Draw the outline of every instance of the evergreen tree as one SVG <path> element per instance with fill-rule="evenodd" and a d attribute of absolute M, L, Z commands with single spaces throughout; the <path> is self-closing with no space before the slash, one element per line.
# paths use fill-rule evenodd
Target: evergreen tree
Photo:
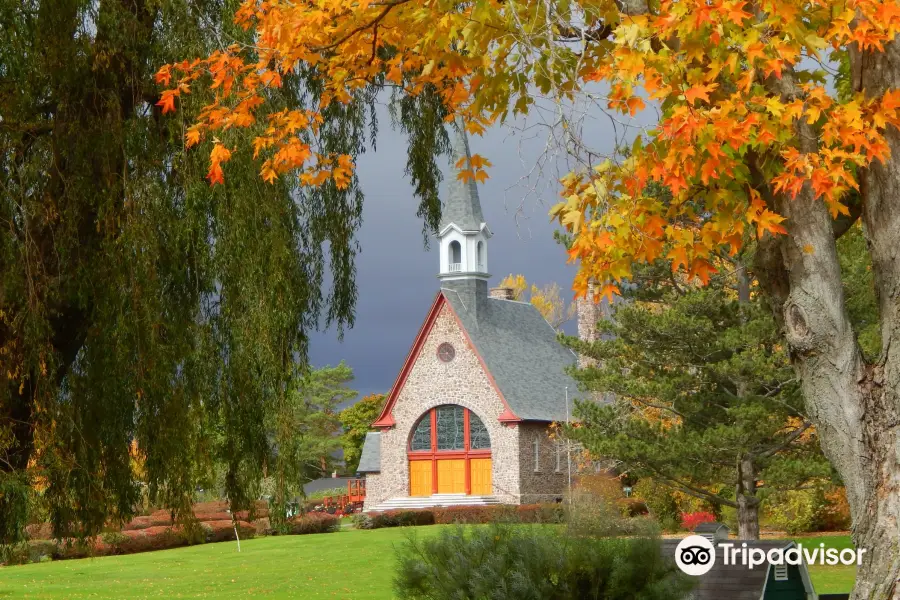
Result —
<path fill-rule="evenodd" d="M 810 421 L 804 415 L 802 397 L 770 312 L 758 300 L 745 279 L 732 286 L 721 276 L 703 290 L 679 285 L 668 265 L 656 265 L 640 271 L 626 301 L 616 305 L 613 319 L 599 323 L 603 338 L 591 345 L 569 337 L 566 343 L 595 362 L 573 374 L 587 390 L 612 394 L 612 404 L 578 402 L 574 412 L 578 422 L 569 433 L 593 455 L 618 460 L 631 476 L 649 476 L 714 505 L 732 507 L 738 510 L 739 534 L 742 539 L 759 538 L 759 507 L 770 491 L 797 488 L 830 475 Z"/>
<path fill-rule="evenodd" d="M 343 362 L 334 367 L 329 366 L 310 370 L 307 374 L 298 373 L 293 382 L 279 401 L 275 409 L 267 415 L 267 428 L 271 437 L 273 450 L 270 474 L 276 480 L 272 514 L 276 527 L 286 513 L 288 499 L 302 493 L 305 484 L 330 472 L 335 463 L 333 455 L 340 447 L 340 423 L 336 408 L 356 396 L 357 392 L 346 385 L 353 379 L 352 369 Z"/>

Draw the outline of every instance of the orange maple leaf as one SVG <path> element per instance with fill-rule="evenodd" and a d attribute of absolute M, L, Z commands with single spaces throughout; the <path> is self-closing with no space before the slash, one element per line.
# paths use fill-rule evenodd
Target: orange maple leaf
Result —
<path fill-rule="evenodd" d="M 707 260 L 700 258 L 695 258 L 691 266 L 689 277 L 696 277 L 701 281 L 703 285 L 707 285 L 710 280 L 710 274 L 718 272 Z"/>
<path fill-rule="evenodd" d="M 719 85 L 715 83 L 700 85 L 695 85 L 684 92 L 685 99 L 693 106 L 698 98 L 709 103 L 709 94 L 715 90 Z"/>
<path fill-rule="evenodd" d="M 155 82 L 165 86 L 169 86 L 171 82 L 171 65 L 164 65 L 159 69 L 155 75 Z"/>
<path fill-rule="evenodd" d="M 161 95 L 161 99 L 155 105 L 162 107 L 162 113 L 166 114 L 170 112 L 175 112 L 175 97 L 179 95 L 178 90 L 164 90 Z"/>
<path fill-rule="evenodd" d="M 595 295 L 595 302 L 599 302 L 600 299 L 604 297 L 607 298 L 608 302 L 611 303 L 614 301 L 614 296 L 621 294 L 618 286 L 612 283 L 606 283 L 600 290 L 599 294 Z"/>
<path fill-rule="evenodd" d="M 224 184 L 224 173 L 219 163 L 213 163 L 206 177 L 207 177 L 211 186 L 217 184 Z"/>

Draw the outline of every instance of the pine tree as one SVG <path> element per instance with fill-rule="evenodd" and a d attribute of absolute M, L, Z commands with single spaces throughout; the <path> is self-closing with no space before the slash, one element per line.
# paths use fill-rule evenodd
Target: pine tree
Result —
<path fill-rule="evenodd" d="M 772 490 L 795 489 L 829 477 L 830 470 L 822 454 L 811 422 L 805 417 L 803 399 L 771 315 L 754 294 L 741 300 L 738 286 L 729 286 L 725 277 L 717 277 L 703 290 L 678 284 L 667 265 L 648 267 L 638 273 L 638 284 L 627 291 L 628 302 L 616 304 L 613 319 L 599 323 L 601 339 L 591 345 L 569 337 L 568 344 L 597 363 L 574 372 L 575 378 L 589 390 L 613 394 L 612 404 L 578 403 L 574 412 L 578 422 L 569 431 L 593 456 L 616 460 L 631 476 L 648 476 L 719 507 L 732 507 L 738 511 L 739 535 L 742 539 L 758 539 L 760 505 Z"/>

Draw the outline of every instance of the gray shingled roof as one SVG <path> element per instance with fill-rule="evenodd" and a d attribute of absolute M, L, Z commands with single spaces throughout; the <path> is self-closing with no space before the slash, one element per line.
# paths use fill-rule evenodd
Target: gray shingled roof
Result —
<path fill-rule="evenodd" d="M 466 158 L 466 165 L 471 157 L 467 137 L 461 122 L 458 118 L 454 125 L 454 135 L 451 160 L 451 177 L 448 183 L 449 193 L 442 210 L 441 232 L 448 225 L 452 223 L 464 231 L 478 231 L 484 220 L 475 180 L 462 181 L 457 178 L 459 171 L 454 165 L 462 158 Z"/>
<path fill-rule="evenodd" d="M 492 298 L 486 298 L 486 305 L 478 310 L 477 317 L 474 311 L 467 310 L 455 290 L 444 288 L 442 292 L 460 319 L 472 342 L 485 362 L 488 370 L 514 413 L 523 420 L 560 421 L 566 420 L 566 385 L 572 409 L 578 391 L 577 383 L 563 371 L 576 362 L 576 355 L 559 343 L 554 329 L 531 304 Z"/>
<path fill-rule="evenodd" d="M 380 432 L 369 432 L 366 435 L 357 472 L 363 473 L 370 472 L 380 472 Z"/>
<path fill-rule="evenodd" d="M 768 577 L 769 566 L 768 562 L 751 570 L 742 563 L 725 565 L 720 550 L 717 550 L 716 562 L 710 571 L 696 578 L 698 580 L 690 598 L 694 600 L 760 600 Z M 745 542 L 749 548 L 759 548 L 766 552 L 775 548 L 787 549 L 795 544 L 789 540 L 731 540 L 738 548 Z M 661 541 L 663 556 L 674 557 L 676 548 L 681 539 L 666 539 Z"/>

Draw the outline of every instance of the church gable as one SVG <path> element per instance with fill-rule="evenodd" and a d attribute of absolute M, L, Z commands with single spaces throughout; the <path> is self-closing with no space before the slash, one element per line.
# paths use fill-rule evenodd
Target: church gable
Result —
<path fill-rule="evenodd" d="M 409 466 L 441 468 L 439 456 L 434 462 L 410 459 L 413 433 L 422 419 L 430 417 L 432 408 L 451 405 L 467 410 L 481 422 L 486 430 L 489 450 L 486 455 L 493 466 L 488 483 L 482 482 L 499 501 L 515 503 L 519 502 L 519 430 L 505 422 L 510 416 L 507 406 L 455 313 L 441 293 L 437 298 L 390 393 L 383 413 L 374 425 L 380 428 L 380 472 L 372 479 L 370 487 L 374 498 L 387 498 L 399 495 L 422 495 L 419 484 L 427 487 L 437 482 L 438 494 L 444 474 L 436 472 L 422 484 L 423 475 Z M 479 473 L 473 470 L 465 482 L 467 492 L 477 489 Z M 456 462 L 469 468 L 468 451 L 465 459 Z"/>
<path fill-rule="evenodd" d="M 458 404 L 465 405 L 477 397 L 479 406 L 478 411 L 485 420 L 506 422 L 519 420 L 508 408 L 493 379 L 447 300 L 439 292 L 413 345 L 401 371 L 390 392 L 384 409 L 378 420 L 374 423 L 374 427 L 390 427 L 397 424 L 397 410 L 411 411 L 417 415 L 434 406 L 441 404 Z"/>

